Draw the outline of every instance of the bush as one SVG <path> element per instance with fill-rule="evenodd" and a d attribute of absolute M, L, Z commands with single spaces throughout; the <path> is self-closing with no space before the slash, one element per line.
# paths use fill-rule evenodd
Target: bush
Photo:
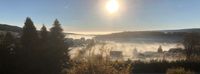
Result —
<path fill-rule="evenodd" d="M 156 61 L 145 62 L 139 61 L 134 62 L 132 66 L 133 66 L 132 72 L 135 73 L 165 73 L 168 69 L 173 68 L 178 68 L 180 67 L 185 69 L 186 70 L 191 70 L 197 73 L 200 73 L 200 67 L 199 69 L 200 63 L 199 61 L 191 61 L 183 60 L 168 62 L 170 61 L 158 61 L 154 60 Z"/>
<path fill-rule="evenodd" d="M 183 68 L 170 68 L 172 69 L 168 69 L 166 73 L 167 74 L 195 74 L 195 73 L 191 71 L 187 71 Z"/>
<path fill-rule="evenodd" d="M 69 74 L 130 74 L 131 72 L 131 65 L 125 62 L 119 62 L 115 61 L 117 62 L 102 60 L 98 60 L 96 58 L 94 62 L 94 60 L 90 61 L 82 61 L 70 63 L 73 65 L 70 69 L 63 70 L 65 71 L 62 73 Z"/>

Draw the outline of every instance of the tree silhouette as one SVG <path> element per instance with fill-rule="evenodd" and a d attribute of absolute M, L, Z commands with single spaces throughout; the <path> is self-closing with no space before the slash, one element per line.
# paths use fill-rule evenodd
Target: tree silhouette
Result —
<path fill-rule="evenodd" d="M 40 31 L 40 41 L 39 42 L 41 43 L 38 43 L 42 46 L 40 46 L 41 54 L 45 55 L 45 54 L 48 50 L 47 51 L 48 47 L 48 43 L 49 35 L 47 30 L 45 26 L 43 25 Z"/>
<path fill-rule="evenodd" d="M 48 32 L 45 26 L 46 25 L 43 25 L 40 32 L 41 41 L 44 42 L 46 42 L 48 39 Z"/>
<path fill-rule="evenodd" d="M 48 32 L 45 26 L 43 25 L 40 31 L 40 38 L 39 45 L 40 43 L 40 48 L 37 49 L 39 49 L 38 53 L 39 59 L 38 57 L 39 62 L 38 62 L 40 66 L 39 65 L 40 73 L 43 74 L 51 74 L 48 68 L 49 68 L 48 64 L 49 60 L 48 61 L 49 55 L 48 56 L 49 48 L 48 50 L 49 45 L 48 47 L 49 43 L 48 42 L 49 36 Z"/>
<path fill-rule="evenodd" d="M 43 25 L 40 31 L 40 38 L 41 50 L 42 54 L 45 54 L 48 50 L 47 51 L 48 47 L 48 43 L 49 35 L 48 33 L 49 33 L 44 25 Z"/>
<path fill-rule="evenodd" d="M 186 58 L 187 60 L 191 60 L 191 58 L 194 54 L 195 56 L 195 53 L 198 53 L 194 51 L 197 51 L 198 48 L 196 47 L 199 46 L 200 41 L 199 37 L 200 39 L 200 35 L 197 33 L 189 33 L 185 35 L 184 39 L 183 44 L 185 48 L 186 54 Z"/>
<path fill-rule="evenodd" d="M 163 51 L 162 46 L 160 45 L 157 51 L 158 53 L 162 53 Z"/>
<path fill-rule="evenodd" d="M 22 59 L 21 60 L 22 64 L 23 62 L 22 67 L 22 71 L 24 71 L 24 73 L 28 73 L 31 74 L 31 73 L 35 74 L 36 72 L 40 72 L 35 70 L 38 70 L 38 57 L 41 57 L 37 54 L 40 53 L 37 51 L 39 51 L 38 47 L 39 43 L 38 44 L 39 39 L 37 31 L 31 19 L 32 18 L 27 17 L 25 23 L 23 24 L 25 24 L 23 28 L 22 36 L 21 37 L 21 41 L 22 47 L 23 47 L 21 51 L 20 51 L 22 55 L 21 56 Z M 24 70 L 25 69 L 27 70 Z"/>
<path fill-rule="evenodd" d="M 61 72 L 63 63 L 64 63 L 64 58 L 66 61 L 65 54 L 68 55 L 68 53 L 67 49 L 69 48 L 65 45 L 64 40 L 65 34 L 64 36 L 63 29 L 62 30 L 61 25 L 57 19 L 54 21 L 53 27 L 50 29 L 50 40 L 49 44 L 50 42 L 49 48 L 50 46 L 50 50 L 47 51 L 50 53 L 49 56 L 49 62 L 51 66 L 50 68 L 52 69 L 49 71 L 53 71 L 50 73 L 55 74 L 59 74 Z M 67 53 L 65 53 L 66 51 L 67 51 Z"/>
<path fill-rule="evenodd" d="M 30 51 L 34 51 L 35 48 L 36 50 L 37 45 L 36 47 L 39 38 L 38 35 L 37 31 L 31 19 L 32 18 L 27 17 L 26 22 L 25 20 L 25 24 L 23 28 L 23 32 L 21 38 L 21 42 L 24 48 L 30 52 L 33 53 Z"/>

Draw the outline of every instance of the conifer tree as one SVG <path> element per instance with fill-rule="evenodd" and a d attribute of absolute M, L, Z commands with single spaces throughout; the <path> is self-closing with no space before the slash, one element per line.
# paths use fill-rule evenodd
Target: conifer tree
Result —
<path fill-rule="evenodd" d="M 35 70 L 39 69 L 38 68 L 39 63 L 38 65 L 39 60 L 38 62 L 39 59 L 37 59 L 41 56 L 38 55 L 39 48 L 38 44 L 39 46 L 39 37 L 36 29 L 33 22 L 32 22 L 31 18 L 27 17 L 25 23 L 23 24 L 25 24 L 23 28 L 21 39 L 22 49 L 20 52 L 21 56 L 20 55 L 21 59 L 20 62 L 23 63 L 22 67 L 21 67 L 22 69 L 20 70 L 25 71 L 24 73 L 32 74 L 30 73 L 36 74 L 36 73 L 37 72 L 37 73 L 38 74 L 39 71 L 37 71 L 33 71 Z M 25 69 L 27 70 L 24 70 Z"/>
<path fill-rule="evenodd" d="M 48 32 L 45 26 L 43 25 L 40 31 L 40 43 L 38 44 L 41 44 L 40 48 L 42 56 L 43 55 L 45 55 L 45 54 L 48 50 L 47 51 L 48 47 L 48 41 L 49 37 Z"/>
<path fill-rule="evenodd" d="M 57 19 L 54 21 L 53 27 L 50 29 L 50 43 L 49 41 L 50 45 L 50 48 L 49 53 L 51 53 L 49 56 L 50 60 L 52 64 L 51 65 L 53 66 L 51 66 L 54 72 L 51 73 L 58 74 L 61 72 L 62 66 L 64 62 L 64 58 L 66 62 L 65 55 L 65 54 L 69 55 L 68 54 L 67 48 L 68 49 L 67 45 L 65 45 L 64 40 L 65 34 L 64 36 L 63 29 L 62 30 L 61 25 Z"/>
<path fill-rule="evenodd" d="M 36 47 L 37 43 L 37 42 L 39 38 L 38 39 L 38 34 L 36 29 L 31 19 L 32 18 L 27 17 L 25 23 L 23 24 L 25 24 L 23 28 L 23 32 L 21 38 L 21 42 L 24 48 L 27 50 L 33 51 L 33 49 L 36 49 L 37 45 Z"/>
<path fill-rule="evenodd" d="M 40 44 L 39 42 L 40 46 L 41 54 L 43 57 L 47 54 L 44 54 L 48 52 L 47 48 L 48 50 L 48 41 L 49 37 L 48 32 L 45 26 L 43 25 L 40 31 Z"/>
<path fill-rule="evenodd" d="M 38 50 L 39 48 L 38 53 L 38 65 L 39 63 L 38 69 L 41 71 L 38 73 L 43 74 L 51 74 L 49 73 L 48 72 L 48 68 L 47 64 L 48 60 L 47 60 L 48 46 L 48 41 L 47 43 L 48 39 L 48 32 L 45 26 L 43 25 L 41 29 L 40 30 L 39 37 L 40 35 L 40 40 L 38 44 L 40 44 L 40 48 L 39 46 Z"/>
<path fill-rule="evenodd" d="M 46 42 L 48 39 L 48 32 L 45 26 L 46 25 L 43 25 L 40 32 L 41 41 L 44 42 Z"/>

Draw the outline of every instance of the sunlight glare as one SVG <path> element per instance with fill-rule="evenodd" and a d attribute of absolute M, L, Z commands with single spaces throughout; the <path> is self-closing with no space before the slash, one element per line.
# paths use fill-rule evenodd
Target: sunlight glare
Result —
<path fill-rule="evenodd" d="M 117 0 L 109 0 L 106 5 L 106 9 L 107 9 L 109 13 L 114 13 L 118 11 L 119 9 L 119 4 Z"/>

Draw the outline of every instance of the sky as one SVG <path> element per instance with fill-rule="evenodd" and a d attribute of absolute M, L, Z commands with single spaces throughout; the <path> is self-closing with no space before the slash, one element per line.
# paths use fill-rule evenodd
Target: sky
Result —
<path fill-rule="evenodd" d="M 119 3 L 119 10 L 113 14 L 109 13 L 106 9 L 106 3 L 110 0 L 0 0 L 0 24 L 8 24 L 23 27 L 26 17 L 31 17 L 32 20 L 37 28 L 38 30 L 44 23 L 49 29 L 52 25 L 54 20 L 57 19 L 60 21 L 65 32 L 84 33 L 104 33 L 124 31 L 132 31 L 155 30 L 162 30 L 173 29 L 196 28 L 200 28 L 200 0 L 117 0 Z"/>

